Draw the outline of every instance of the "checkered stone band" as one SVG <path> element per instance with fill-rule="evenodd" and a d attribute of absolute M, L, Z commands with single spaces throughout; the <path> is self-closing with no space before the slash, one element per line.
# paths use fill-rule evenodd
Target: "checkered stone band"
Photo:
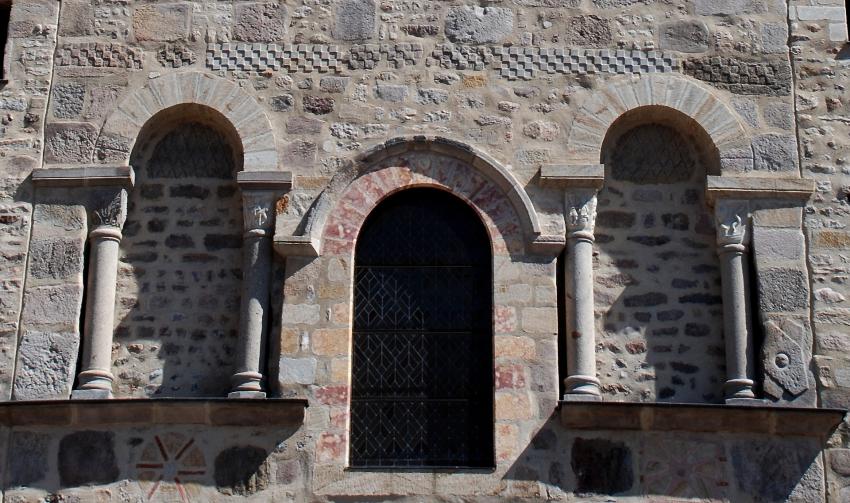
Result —
<path fill-rule="evenodd" d="M 257 72 L 285 70 L 290 73 L 339 73 L 343 68 L 342 54 L 338 46 L 308 44 L 286 45 L 255 43 L 236 44 L 228 43 L 221 44 L 208 44 L 206 58 L 206 66 L 212 70 Z"/>

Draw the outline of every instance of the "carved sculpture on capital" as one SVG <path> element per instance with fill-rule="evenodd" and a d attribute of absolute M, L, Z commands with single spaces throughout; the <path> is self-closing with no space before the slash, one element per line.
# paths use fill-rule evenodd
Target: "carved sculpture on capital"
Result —
<path fill-rule="evenodd" d="M 731 219 L 722 219 L 718 218 L 717 225 L 717 242 L 721 254 L 724 251 L 745 251 L 746 247 L 746 227 L 740 215 L 736 213 Z"/>
<path fill-rule="evenodd" d="M 570 191 L 566 194 L 565 203 L 567 211 L 567 216 L 566 223 L 568 231 L 568 238 L 583 238 L 592 240 L 595 225 L 597 202 L 596 192 L 584 190 L 582 191 Z"/>
<path fill-rule="evenodd" d="M 114 227 L 120 229 L 123 227 L 127 216 L 127 191 L 124 188 L 112 190 L 105 189 L 95 193 L 92 198 L 91 208 L 91 220 L 94 228 L 101 227 Z"/>

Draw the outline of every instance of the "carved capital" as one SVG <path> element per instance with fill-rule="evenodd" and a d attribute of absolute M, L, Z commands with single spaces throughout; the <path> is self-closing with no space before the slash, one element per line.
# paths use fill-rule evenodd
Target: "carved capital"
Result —
<path fill-rule="evenodd" d="M 597 202 L 596 191 L 567 191 L 565 198 L 566 222 L 569 237 L 592 239 L 595 225 Z"/>
<path fill-rule="evenodd" d="M 90 207 L 90 215 L 93 228 L 104 227 L 113 227 L 118 229 L 122 228 L 125 222 L 127 214 L 127 191 L 124 189 L 110 190 L 106 189 L 104 190 L 95 192 L 92 196 Z"/>
<path fill-rule="evenodd" d="M 276 193 L 272 191 L 247 190 L 243 192 L 243 211 L 244 229 L 246 233 L 259 233 L 264 235 L 273 229 L 275 218 L 275 200 Z"/>
<path fill-rule="evenodd" d="M 722 247 L 730 245 L 735 245 L 744 246 L 746 237 L 746 226 L 741 216 L 736 214 L 732 219 L 724 221 L 718 218 L 716 227 L 717 233 L 717 244 Z"/>

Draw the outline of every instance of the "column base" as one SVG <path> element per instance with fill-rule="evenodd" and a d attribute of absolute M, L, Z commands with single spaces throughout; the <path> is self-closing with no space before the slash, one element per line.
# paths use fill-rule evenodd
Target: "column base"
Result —
<path fill-rule="evenodd" d="M 233 391 L 228 394 L 228 398 L 245 399 L 265 399 L 268 395 L 262 391 Z"/>
<path fill-rule="evenodd" d="M 113 395 L 110 390 L 96 389 L 77 389 L 72 391 L 71 399 L 78 400 L 112 399 Z"/>
<path fill-rule="evenodd" d="M 753 389 L 755 382 L 749 379 L 729 379 L 723 386 L 724 391 L 727 402 L 732 399 L 755 399 L 756 397 Z"/>
<path fill-rule="evenodd" d="M 565 388 L 566 388 L 565 395 L 590 396 L 601 397 L 600 382 L 595 376 L 577 374 L 569 376 L 564 380 Z"/>

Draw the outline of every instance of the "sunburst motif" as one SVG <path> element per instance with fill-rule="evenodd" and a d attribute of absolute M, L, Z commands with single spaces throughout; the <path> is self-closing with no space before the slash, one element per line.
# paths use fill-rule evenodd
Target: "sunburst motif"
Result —
<path fill-rule="evenodd" d="M 206 462 L 202 452 L 193 439 L 177 433 L 170 433 L 162 435 L 157 435 L 145 445 L 136 465 L 138 472 L 138 479 L 147 500 L 152 501 L 156 498 L 162 501 L 180 501 L 186 503 L 190 502 L 190 494 L 193 480 L 206 475 Z"/>

